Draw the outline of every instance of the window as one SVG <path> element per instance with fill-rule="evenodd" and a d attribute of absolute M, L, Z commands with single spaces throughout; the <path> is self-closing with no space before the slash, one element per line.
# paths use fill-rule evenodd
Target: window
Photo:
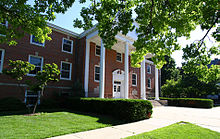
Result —
<path fill-rule="evenodd" d="M 96 65 L 95 66 L 95 73 L 94 80 L 97 82 L 99 82 L 100 76 L 100 67 Z"/>
<path fill-rule="evenodd" d="M 0 73 L 1 73 L 3 69 L 4 55 L 4 51 L 5 53 L 4 49 L 0 49 Z"/>
<path fill-rule="evenodd" d="M 43 43 L 36 41 L 36 39 L 34 35 L 31 35 L 30 43 L 35 45 L 42 46 L 44 47 L 45 43 L 46 42 Z"/>
<path fill-rule="evenodd" d="M 65 38 L 63 38 L 62 47 L 62 52 L 63 52 L 71 53 L 72 55 L 73 47 L 73 41 L 71 40 L 69 40 Z"/>
<path fill-rule="evenodd" d="M 101 47 L 97 45 L 96 46 L 95 51 L 95 55 L 98 56 L 100 56 L 101 52 Z"/>
<path fill-rule="evenodd" d="M 122 62 L 122 54 L 117 52 L 116 60 L 120 62 Z"/>
<path fill-rule="evenodd" d="M 151 66 L 149 65 L 147 65 L 147 73 L 151 73 Z"/>
<path fill-rule="evenodd" d="M 34 76 L 35 75 L 39 72 L 37 71 L 41 71 L 43 66 L 43 57 L 36 56 L 30 55 L 29 56 L 29 63 L 35 65 L 35 69 L 31 71 L 28 75 Z"/>
<path fill-rule="evenodd" d="M 148 78 L 148 88 L 151 89 L 151 80 L 152 79 Z"/>
<path fill-rule="evenodd" d="M 60 79 L 67 80 L 71 80 L 71 74 L 72 68 L 72 64 L 68 62 L 61 61 L 61 71 L 60 69 L 61 72 Z"/>
<path fill-rule="evenodd" d="M 132 73 L 132 86 L 137 86 L 137 74 L 136 73 Z"/>
<path fill-rule="evenodd" d="M 25 95 L 25 104 L 30 107 L 30 106 L 34 106 L 36 103 L 38 99 L 38 106 L 40 103 L 40 92 L 38 92 L 36 93 L 29 90 L 26 90 Z"/>

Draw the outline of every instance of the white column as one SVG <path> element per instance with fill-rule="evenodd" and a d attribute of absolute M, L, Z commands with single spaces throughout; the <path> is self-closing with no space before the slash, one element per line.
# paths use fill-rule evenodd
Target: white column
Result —
<path fill-rule="evenodd" d="M 155 100 L 159 100 L 159 87 L 158 74 L 158 69 L 156 68 L 156 64 L 155 66 Z"/>
<path fill-rule="evenodd" d="M 146 79 L 145 64 L 145 56 L 144 59 L 141 63 L 141 99 L 147 100 L 146 99 Z"/>
<path fill-rule="evenodd" d="M 90 50 L 90 45 L 88 40 L 86 38 L 86 51 L 85 62 L 85 66 L 84 81 L 84 85 L 85 97 L 88 97 L 88 89 L 89 75 L 89 64 Z"/>
<path fill-rule="evenodd" d="M 100 64 L 100 73 L 99 88 L 99 96 L 100 98 L 104 98 L 104 94 L 105 82 L 105 49 L 102 39 L 101 40 L 101 49 Z"/>
<path fill-rule="evenodd" d="M 125 90 L 124 94 L 125 92 L 124 97 L 126 99 L 128 99 L 129 85 L 129 49 L 128 42 L 126 42 L 125 47 L 125 59 L 124 64 L 125 62 L 125 68 L 124 66 L 125 70 L 125 74 L 124 72 L 125 76 L 125 81 L 124 84 L 125 82 L 124 86 L 125 84 L 125 89 L 123 90 Z"/>

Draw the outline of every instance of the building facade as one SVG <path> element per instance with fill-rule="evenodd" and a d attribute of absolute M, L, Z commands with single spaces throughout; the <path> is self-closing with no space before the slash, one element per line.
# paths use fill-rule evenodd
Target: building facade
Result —
<path fill-rule="evenodd" d="M 158 70 L 151 61 L 146 59 L 152 57 L 152 55 L 148 54 L 141 64 L 141 68 L 132 68 L 130 62 L 130 52 L 136 49 L 132 44 L 136 40 L 130 36 L 125 36 L 119 33 L 116 37 L 118 41 L 112 48 L 111 50 L 105 49 L 101 39 L 98 35 L 98 31 L 95 26 L 92 28 L 80 34 L 78 34 L 55 25 L 48 23 L 48 26 L 52 28 L 53 31 L 51 35 L 52 40 L 41 43 L 35 41 L 34 36 L 26 34 L 23 38 L 17 41 L 19 43 L 15 46 L 10 46 L 2 44 L 0 46 L 0 98 L 9 97 L 17 97 L 27 102 L 36 99 L 36 95 L 31 94 L 24 81 L 19 83 L 15 80 L 1 73 L 4 68 L 8 68 L 9 60 L 19 60 L 28 61 L 36 66 L 35 70 L 31 71 L 24 79 L 32 79 L 40 69 L 42 70 L 43 65 L 49 63 L 56 63 L 61 70 L 60 81 L 55 83 L 49 83 L 45 90 L 45 97 L 49 97 L 53 95 L 53 91 L 62 94 L 67 93 L 72 91 L 72 87 L 75 82 L 81 83 L 84 89 L 86 97 L 117 98 L 145 99 L 154 96 L 159 97 L 159 74 Z"/>

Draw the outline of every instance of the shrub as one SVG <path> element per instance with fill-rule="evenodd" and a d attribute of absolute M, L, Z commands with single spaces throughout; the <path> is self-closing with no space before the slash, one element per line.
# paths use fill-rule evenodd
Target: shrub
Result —
<path fill-rule="evenodd" d="M 73 110 L 88 112 L 90 112 L 100 114 L 109 115 L 115 117 L 115 118 L 130 122 L 141 120 L 148 118 L 151 118 L 149 117 L 152 113 L 152 105 L 149 101 L 145 100 L 141 100 L 123 99 L 113 99 L 89 98 L 67 98 L 65 101 L 65 108 L 67 108 Z"/>
<path fill-rule="evenodd" d="M 58 100 L 57 100 L 50 98 L 44 98 L 46 99 L 42 99 L 40 104 L 38 108 L 41 109 L 56 109 L 60 107 L 59 104 Z"/>
<path fill-rule="evenodd" d="M 0 100 L 0 111 L 15 111 L 26 110 L 26 106 L 25 105 L 22 101 L 17 98 L 13 97 L 9 97 L 1 99 Z"/>
<path fill-rule="evenodd" d="M 168 106 L 174 106 L 187 107 L 202 108 L 212 108 L 213 106 L 213 100 L 209 99 L 192 98 L 162 98 L 162 97 L 159 99 L 164 100 L 168 100 Z"/>

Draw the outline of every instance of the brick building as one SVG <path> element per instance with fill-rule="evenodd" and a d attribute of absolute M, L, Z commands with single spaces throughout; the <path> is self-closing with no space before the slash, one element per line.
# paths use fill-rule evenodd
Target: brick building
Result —
<path fill-rule="evenodd" d="M 53 31 L 51 35 L 52 41 L 47 41 L 44 43 L 40 43 L 34 40 L 34 36 L 26 34 L 22 39 L 18 40 L 18 44 L 15 46 L 10 46 L 2 44 L 0 46 L 0 98 L 9 97 L 13 96 L 18 97 L 26 102 L 37 98 L 28 89 L 26 83 L 21 82 L 19 87 L 17 81 L 12 79 L 8 76 L 2 74 L 2 70 L 8 67 L 9 60 L 21 60 L 28 61 L 36 66 L 35 70 L 30 72 L 24 79 L 30 79 L 40 70 L 42 70 L 42 66 L 47 63 L 54 63 L 59 66 L 61 73 L 59 82 L 47 84 L 48 85 L 45 91 L 45 97 L 51 97 L 55 91 L 60 94 L 69 92 L 76 81 L 80 82 L 83 86 L 86 97 L 125 98 L 144 99 L 150 96 L 154 96 L 158 97 L 159 83 L 158 69 L 156 69 L 152 61 L 146 60 L 152 56 L 151 54 L 146 55 L 146 59 L 141 64 L 141 68 L 132 68 L 130 64 L 130 52 L 136 48 L 132 45 L 135 40 L 131 35 L 125 36 L 119 33 L 116 37 L 118 41 L 112 48 L 112 50 L 107 50 L 102 43 L 101 39 L 98 35 L 98 31 L 95 26 L 92 28 L 80 34 L 78 34 L 55 25 L 48 23 L 48 25 Z"/>

